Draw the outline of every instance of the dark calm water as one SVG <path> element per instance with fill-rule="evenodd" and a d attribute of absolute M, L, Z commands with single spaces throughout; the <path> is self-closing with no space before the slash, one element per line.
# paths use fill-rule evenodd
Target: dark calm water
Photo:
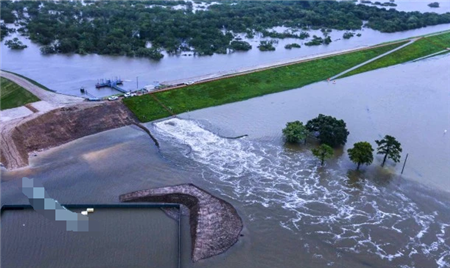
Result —
<path fill-rule="evenodd" d="M 178 267 L 178 222 L 168 217 L 162 211 L 156 208 L 103 208 L 89 214 L 90 232 L 67 232 L 64 224 L 58 224 L 36 213 L 32 209 L 7 211 L 2 213 L 2 254 L 1 267 L 8 268 L 31 267 L 54 268 L 69 267 L 170 267 L 174 268 Z M 74 209 L 73 211 L 80 213 L 82 209 Z"/>
<path fill-rule="evenodd" d="M 196 111 L 181 115 L 179 119 L 169 119 L 147 124 L 161 142 L 161 150 L 157 150 L 146 134 L 132 127 L 126 127 L 86 137 L 31 157 L 31 167 L 11 172 L 2 171 L 2 202 L 10 204 L 27 202 L 19 188 L 21 176 L 28 176 L 41 180 L 51 196 L 63 203 L 116 203 L 120 194 L 141 189 L 187 182 L 191 182 L 228 201 L 235 206 L 244 221 L 244 237 L 226 253 L 195 264 L 190 261 L 190 244 L 188 220 L 183 218 L 182 267 L 440 267 L 448 267 L 450 263 L 450 165 L 450 136 L 442 132 L 450 127 L 450 82 L 449 78 L 450 56 L 446 55 L 414 63 L 404 64 L 338 80 L 336 84 L 322 82 L 301 88 L 245 101 Z M 335 158 L 320 167 L 309 151 L 310 146 L 288 146 L 282 142 L 281 131 L 286 122 L 296 120 L 307 121 L 320 113 L 329 114 L 345 120 L 350 132 L 347 146 L 335 152 Z M 386 134 L 394 135 L 403 145 L 402 161 L 408 152 L 409 158 L 404 174 L 400 176 L 401 164 L 394 165 L 390 163 L 383 169 L 379 167 L 381 158 L 377 156 L 373 164 L 358 173 L 345 152 L 354 142 L 365 141 L 373 142 Z M 219 136 L 235 136 L 248 133 L 248 138 L 237 140 L 224 139 Z M 130 223 L 131 228 L 142 226 L 142 220 Z"/>

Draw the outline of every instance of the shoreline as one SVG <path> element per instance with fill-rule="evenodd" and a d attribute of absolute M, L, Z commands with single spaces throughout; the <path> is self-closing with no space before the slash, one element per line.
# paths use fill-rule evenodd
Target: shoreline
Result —
<path fill-rule="evenodd" d="M 349 50 L 318 56 L 313 56 L 300 60 L 247 71 L 200 80 L 195 83 L 192 81 L 171 86 L 138 97 L 123 100 L 124 104 L 136 115 L 141 122 L 147 122 L 185 112 L 245 100 L 256 97 L 288 90 L 299 88 L 312 83 L 329 80 L 337 75 L 349 72 L 346 76 L 353 73 L 363 72 L 412 61 L 425 56 L 429 57 L 437 52 L 447 48 L 450 32 L 434 34 L 429 37 L 413 38 L 408 41 L 402 41 Z M 377 66 L 380 62 L 384 62 L 381 66 Z"/>
<path fill-rule="evenodd" d="M 6 124 L 2 124 L 0 128 L 2 145 L 1 150 L 1 164 L 8 170 L 14 170 L 28 166 L 30 155 L 47 150 L 80 138 L 108 130 L 137 123 L 137 121 L 131 112 L 121 102 L 101 102 L 99 103 L 88 103 L 74 104 L 62 107 L 41 113 L 36 113 L 26 117 L 8 121 Z"/>
<path fill-rule="evenodd" d="M 298 64 L 310 61 L 342 55 L 354 52 L 366 50 L 385 46 L 405 42 L 414 38 L 410 38 L 401 40 L 369 46 L 363 46 L 355 48 L 336 51 L 332 52 L 315 54 L 302 57 L 291 60 L 286 60 L 274 62 L 274 63 L 258 65 L 250 67 L 243 68 L 236 70 L 226 71 L 218 73 L 207 74 L 202 76 L 192 77 L 184 79 L 175 80 L 162 82 L 161 84 L 170 83 L 174 84 L 178 84 L 182 82 L 193 81 L 197 84 L 204 83 L 227 78 L 243 75 L 286 66 Z M 159 90 L 152 91 L 151 93 L 155 93 L 169 90 L 183 87 L 188 85 L 183 85 L 181 86 L 173 86 L 169 88 L 166 88 Z M 196 82 L 194 78 L 200 78 Z"/>
<path fill-rule="evenodd" d="M 336 56 L 353 52 L 370 49 L 403 42 L 410 41 L 416 39 L 449 33 L 450 33 L 450 30 L 445 30 L 441 31 L 428 34 L 413 36 L 406 38 L 393 41 L 380 43 L 379 44 L 360 46 L 355 48 L 347 49 L 324 53 L 319 53 L 292 59 L 279 61 L 268 64 L 264 64 L 227 71 L 207 74 L 199 76 L 183 78 L 183 79 L 172 80 L 161 82 L 161 84 L 174 84 L 185 83 L 189 81 L 194 81 L 194 84 L 203 83 L 235 76 L 243 75 L 264 70 L 286 66 L 292 65 L 312 60 Z M 187 85 L 181 86 L 174 86 L 167 88 L 151 91 L 154 93 L 186 86 Z M 144 87 L 151 86 L 153 85 L 147 85 Z"/>
<path fill-rule="evenodd" d="M 168 116 L 162 116 L 148 120 L 143 120 L 126 103 L 135 100 L 142 100 L 143 97 L 151 96 L 155 93 L 167 92 L 185 87 L 186 86 L 179 86 L 165 89 L 149 93 L 139 97 L 128 99 L 116 105 L 115 102 L 79 102 L 83 99 L 61 94 L 56 94 L 40 88 L 23 78 L 5 72 L 6 76 L 12 76 L 20 82 L 26 84 L 26 89 L 32 87 L 31 93 L 37 92 L 46 99 L 52 108 L 18 118 L 14 118 L 5 122 L 0 129 L 2 133 L 2 141 L 5 145 L 2 148 L 2 156 L 1 161 L 6 169 L 16 169 L 28 165 L 28 157 L 37 151 L 40 152 L 63 144 L 82 137 L 125 125 L 140 123 L 136 118 L 136 115 L 140 121 L 148 122 L 167 117 Z M 80 114 L 69 121 L 78 119 L 77 117 L 90 117 L 89 122 L 85 121 L 79 125 L 76 124 L 69 126 L 65 119 L 56 125 L 62 126 L 59 131 L 65 132 L 69 129 L 75 133 L 66 133 L 65 139 L 59 139 L 55 136 L 53 136 L 54 141 L 46 140 L 40 144 L 37 143 L 22 145 L 25 133 L 29 133 L 28 129 L 23 131 L 18 131 L 22 125 L 27 125 L 32 128 L 36 128 L 36 126 L 30 126 L 33 122 L 43 120 L 44 128 L 46 123 L 51 121 L 50 116 L 45 116 L 59 113 L 70 116 L 70 110 L 80 108 L 76 113 Z M 301 63 L 311 63 L 316 60 L 327 59 L 342 55 L 347 56 L 356 51 L 364 51 L 405 42 L 403 41 L 398 41 L 394 43 L 385 44 L 316 55 L 311 55 L 298 60 L 273 64 L 269 66 L 256 69 L 246 70 L 244 67 L 241 72 L 208 79 L 200 81 L 193 86 L 199 85 L 214 81 L 252 74 L 272 69 L 289 66 Z M 83 110 L 92 108 L 95 109 L 101 109 L 101 107 L 109 107 L 109 112 L 101 113 L 100 116 L 91 116 Z M 93 128 L 81 133 L 77 133 L 80 129 L 84 129 L 83 124 L 88 124 Z M 197 109 L 220 105 L 225 103 L 211 103 L 211 105 L 204 107 L 197 107 Z M 272 93 L 288 90 L 280 85 L 281 89 Z M 100 126 L 105 120 L 109 122 L 105 127 Z M 235 99 L 226 103 L 240 101 L 244 99 Z M 118 113 L 123 115 L 118 117 L 113 114 Z M 431 35 L 442 34 L 442 32 L 430 34 Z M 263 93 L 259 95 L 271 94 L 269 93 Z M 257 96 L 251 96 L 246 99 L 252 98 Z M 184 111 L 176 111 L 177 114 Z M 170 103 L 168 108 L 172 109 Z M 92 122 L 97 122 L 97 126 Z"/>

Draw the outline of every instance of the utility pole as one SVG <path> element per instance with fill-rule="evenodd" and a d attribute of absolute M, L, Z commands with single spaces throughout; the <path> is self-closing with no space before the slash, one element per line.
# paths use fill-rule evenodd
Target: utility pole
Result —
<path fill-rule="evenodd" d="M 404 170 L 406 163 L 406 162 L 408 158 L 408 155 L 410 154 L 407 154 L 405 159 L 401 173 L 402 175 Z"/>
<path fill-rule="evenodd" d="M 137 85 L 136 89 L 138 90 L 138 75 L 136 78 L 136 87 Z"/>

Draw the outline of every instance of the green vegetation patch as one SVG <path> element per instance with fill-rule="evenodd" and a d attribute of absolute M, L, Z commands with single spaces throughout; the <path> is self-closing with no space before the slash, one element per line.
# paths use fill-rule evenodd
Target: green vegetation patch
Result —
<path fill-rule="evenodd" d="M 182 1 L 93 1 L 85 5 L 80 1 L 0 1 L 1 17 L 8 23 L 21 23 L 16 30 L 41 46 L 41 52 L 45 54 L 58 53 L 98 54 L 103 55 L 120 55 L 132 57 L 143 57 L 157 60 L 162 57 L 161 50 L 163 49 L 170 54 L 179 54 L 189 49 L 198 55 L 225 54 L 230 46 L 230 42 L 238 38 L 238 33 L 245 33 L 248 38 L 261 34 L 265 37 L 280 38 L 293 38 L 304 39 L 309 35 L 306 31 L 320 28 L 326 37 L 330 29 L 358 31 L 363 25 L 382 32 L 397 32 L 450 22 L 450 13 L 439 14 L 432 12 L 401 12 L 394 9 L 388 9 L 358 4 L 357 0 L 349 1 L 217 1 L 221 4 L 211 4 L 207 9 L 194 11 L 192 2 Z M 281 25 L 287 27 L 287 31 L 276 33 L 272 28 Z M 185 7 L 177 10 L 169 8 L 176 4 Z M 376 5 L 396 5 L 392 3 L 384 4 L 375 2 Z M 330 43 L 332 39 L 324 38 L 326 43 Z M 321 44 L 318 38 L 315 43 Z M 7 30 L 1 33 L 8 34 Z M 148 48 L 149 41 L 152 46 Z"/>
<path fill-rule="evenodd" d="M 418 40 L 412 44 L 370 63 L 343 75 L 341 78 L 369 71 L 402 63 L 407 62 L 441 51 L 443 51 L 445 47 L 450 47 L 450 33 L 443 34 L 437 35 L 422 38 Z"/>
<path fill-rule="evenodd" d="M 1 110 L 3 110 L 17 107 L 22 106 L 28 103 L 39 101 L 39 98 L 38 98 L 30 92 L 11 81 L 5 78 L 1 77 L 0 76 L 1 94 Z"/>
<path fill-rule="evenodd" d="M 224 104 L 243 100 L 272 93 L 298 88 L 309 84 L 327 79 L 354 66 L 402 45 L 403 43 L 398 43 L 385 46 L 329 57 L 271 69 L 214 81 L 185 87 L 178 89 L 160 92 L 155 93 L 155 96 L 172 111 L 177 114 L 192 110 Z M 124 100 L 125 105 L 138 117 L 140 121 L 146 122 L 170 116 L 170 113 L 163 108 L 149 93 L 143 96 L 130 98 Z"/>

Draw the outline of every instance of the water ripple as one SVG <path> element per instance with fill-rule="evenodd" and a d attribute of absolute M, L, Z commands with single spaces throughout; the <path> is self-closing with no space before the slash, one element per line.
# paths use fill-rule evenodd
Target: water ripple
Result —
<path fill-rule="evenodd" d="M 361 179 L 356 182 L 357 187 L 349 186 L 349 177 L 340 169 L 318 168 L 316 160 L 308 153 L 295 153 L 273 144 L 244 140 L 230 140 L 221 138 L 203 128 L 197 122 L 177 119 L 172 119 L 154 124 L 159 135 L 173 144 L 186 144 L 192 148 L 192 152 L 187 157 L 200 164 L 199 168 L 206 168 L 208 172 L 202 172 L 203 178 L 214 184 L 223 195 L 247 205 L 254 206 L 260 205 L 265 209 L 278 208 L 276 215 L 264 219 L 278 221 L 281 227 L 301 235 L 314 236 L 342 251 L 358 254 L 372 254 L 389 262 L 396 260 L 405 267 L 433 267 L 450 267 L 449 208 L 442 208 L 443 202 L 436 199 L 439 209 L 434 204 L 425 206 L 413 199 L 399 187 L 384 188 L 369 179 Z M 313 257 L 324 258 L 319 247 L 307 247 Z M 426 202 L 430 204 L 431 197 L 427 196 Z M 258 220 L 259 214 L 250 219 Z"/>

